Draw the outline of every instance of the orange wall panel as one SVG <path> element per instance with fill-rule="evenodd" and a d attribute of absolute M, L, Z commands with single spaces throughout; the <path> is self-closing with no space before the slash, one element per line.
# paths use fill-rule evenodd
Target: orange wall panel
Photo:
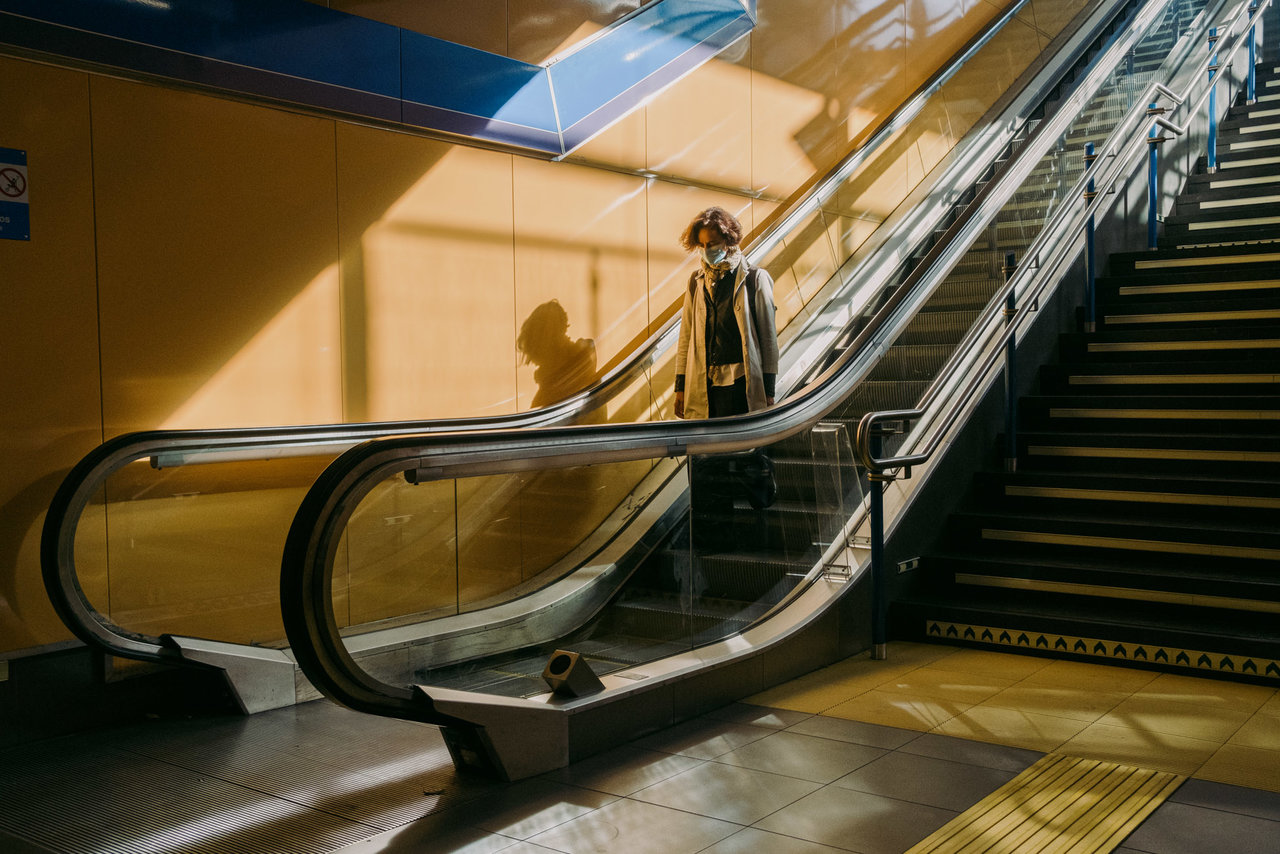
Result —
<path fill-rule="evenodd" d="M 101 308 L 104 421 L 107 435 L 158 427 L 220 427 L 327 422 L 341 420 L 336 289 L 336 202 L 332 122 L 109 78 L 93 78 L 94 161 Z"/>
<path fill-rule="evenodd" d="M 58 641 L 69 635 L 50 607 L 40 576 L 38 546 L 45 510 L 64 474 L 79 458 L 101 442 L 89 100 L 89 82 L 86 74 L 0 57 L 0 116 L 0 146 L 27 151 L 32 239 L 28 241 L 0 240 L 0 284 L 5 304 L 0 312 L 0 511 L 0 651 Z M 85 579 L 90 594 L 104 594 L 101 544 L 104 533 L 101 515 L 90 514 L 82 526 L 81 552 L 90 573 Z"/>

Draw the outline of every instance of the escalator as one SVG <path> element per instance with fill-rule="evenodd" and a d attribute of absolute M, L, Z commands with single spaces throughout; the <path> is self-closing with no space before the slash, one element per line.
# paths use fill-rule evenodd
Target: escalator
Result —
<path fill-rule="evenodd" d="M 709 422 L 554 426 L 580 417 L 655 363 L 658 341 L 601 387 L 576 397 L 552 412 L 479 424 L 395 425 L 255 437 L 236 432 L 162 437 L 146 451 L 122 441 L 72 475 L 82 479 L 120 459 L 168 454 L 303 453 L 353 445 L 320 475 L 299 508 L 287 543 L 280 592 L 290 650 L 123 632 L 79 601 L 66 531 L 46 528 L 45 576 L 62 615 L 81 637 L 150 660 L 264 666 L 276 686 L 294 679 L 292 657 L 320 691 L 352 708 L 443 725 L 457 762 L 513 778 L 525 777 L 866 647 L 863 481 L 853 462 L 851 426 L 868 410 L 911 406 L 968 343 L 1003 283 L 999 261 L 1011 245 L 1026 247 L 1062 195 L 1080 172 L 1065 152 L 1074 139 L 1099 134 L 1156 66 L 1187 53 L 1189 29 L 1205 25 L 1204 3 L 1173 1 L 1093 6 L 940 168 L 933 180 L 885 221 L 871 249 L 840 258 L 786 331 L 785 403 L 764 413 Z M 353 604 L 359 583 L 393 587 L 402 576 L 378 568 L 412 571 L 440 531 L 467 523 L 463 509 L 483 505 L 495 510 L 489 519 L 537 520 L 545 506 L 570 494 L 609 493 L 612 510 L 551 570 L 437 619 L 407 599 L 402 613 L 361 621 Z M 867 147 L 757 235 L 756 263 L 800 277 L 805 235 L 824 235 L 841 220 L 839 201 L 854 185 L 875 183 L 875 147 Z M 910 119 L 938 108 L 930 101 L 968 62 L 967 86 L 981 85 L 984 64 L 1008 62 L 995 31 L 967 46 L 945 76 L 880 130 L 885 149 L 921 139 L 903 131 Z M 556 649 L 572 652 L 604 688 L 577 698 L 549 692 L 542 675 Z M 773 462 L 779 495 L 759 510 L 734 495 L 733 480 L 761 447 Z M 387 556 L 366 548 L 369 525 L 420 526 L 399 537 L 400 553 Z M 443 521 L 426 509 L 422 496 L 451 480 L 459 511 Z M 49 519 L 73 517 L 89 503 L 82 488 L 66 487 Z M 519 480 L 517 505 L 470 484 L 476 477 Z M 1028 181 L 1036 185 L 1033 202 L 1014 195 Z M 1071 129 L 1080 114 L 1096 124 Z"/>
<path fill-rule="evenodd" d="M 1082 60 L 1052 99 L 1023 131 L 977 187 L 959 194 L 960 206 L 935 243 L 875 292 L 838 337 L 848 343 L 838 355 L 822 357 L 784 403 L 768 412 L 696 424 L 621 425 L 596 431 L 550 430 L 535 438 L 494 433 L 426 441 L 405 437 L 368 443 L 337 459 L 307 495 L 290 531 L 282 571 L 282 599 L 291 640 L 304 669 L 328 695 L 353 708 L 443 725 L 456 761 L 515 778 L 562 763 L 811 668 L 865 643 L 866 619 L 856 616 L 858 565 L 861 483 L 850 454 L 849 426 L 877 408 L 905 408 L 933 392 L 947 368 L 981 344 L 983 320 L 1000 325 L 1005 270 L 996 262 L 1014 252 L 1037 258 L 1050 222 L 1078 198 L 1084 159 L 1069 150 L 1134 117 L 1133 100 L 1157 74 L 1173 74 L 1192 54 L 1208 17 L 1202 3 L 1145 6 L 1132 21 L 1096 35 L 1097 64 Z M 399 670 L 384 660 L 369 668 L 356 663 L 335 622 L 334 562 L 347 522 L 366 496 L 401 476 L 411 482 L 491 474 L 510 466 L 543 470 L 645 459 L 675 460 L 651 503 L 661 520 L 647 527 L 652 537 L 587 568 L 619 567 L 607 601 L 588 610 L 588 620 L 528 643 L 529 633 L 509 633 L 507 649 L 492 650 L 490 637 L 454 647 L 465 661 L 444 666 L 404 649 Z M 759 510 L 738 496 L 729 507 L 716 480 L 699 472 L 716 459 L 725 471 L 748 450 L 764 446 L 784 474 L 779 502 Z M 599 678 L 561 692 L 556 678 L 573 665 Z"/>

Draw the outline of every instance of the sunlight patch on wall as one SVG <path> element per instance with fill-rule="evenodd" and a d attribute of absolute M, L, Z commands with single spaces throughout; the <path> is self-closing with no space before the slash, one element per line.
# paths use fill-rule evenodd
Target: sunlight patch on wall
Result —
<path fill-rule="evenodd" d="M 341 422 L 341 408 L 338 297 L 338 268 L 335 263 L 325 268 L 189 399 L 160 425 L 160 429 L 237 427 Z"/>

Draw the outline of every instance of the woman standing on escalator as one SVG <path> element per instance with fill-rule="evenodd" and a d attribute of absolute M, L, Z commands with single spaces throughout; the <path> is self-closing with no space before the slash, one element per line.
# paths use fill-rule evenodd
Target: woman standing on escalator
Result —
<path fill-rule="evenodd" d="M 751 266 L 739 248 L 743 230 L 737 219 L 720 207 L 711 207 L 698 214 L 684 231 L 680 243 L 686 250 L 699 252 L 700 264 L 690 277 L 684 298 L 675 377 L 675 416 L 682 418 L 722 417 L 757 410 L 773 404 L 778 363 L 778 348 L 771 276 L 761 268 Z"/>

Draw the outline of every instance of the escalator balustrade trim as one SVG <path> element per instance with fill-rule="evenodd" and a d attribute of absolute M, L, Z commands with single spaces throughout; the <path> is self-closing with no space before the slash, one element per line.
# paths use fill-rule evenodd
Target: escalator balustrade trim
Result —
<path fill-rule="evenodd" d="M 1050 753 L 914 847 L 906 854 L 1021 854 L 1025 852 L 1071 852 L 1078 854 L 1111 852 L 1187 779 L 1178 774 Z"/>
<path fill-rule="evenodd" d="M 1234 656 L 1210 651 L 1131 642 L 1118 642 L 1114 640 L 1016 628 L 931 620 L 926 625 L 926 635 L 936 640 L 973 642 L 991 646 L 1043 653 L 1059 653 L 1116 663 L 1141 663 L 1212 674 L 1258 676 L 1280 679 L 1280 660 L 1257 656 Z"/>

